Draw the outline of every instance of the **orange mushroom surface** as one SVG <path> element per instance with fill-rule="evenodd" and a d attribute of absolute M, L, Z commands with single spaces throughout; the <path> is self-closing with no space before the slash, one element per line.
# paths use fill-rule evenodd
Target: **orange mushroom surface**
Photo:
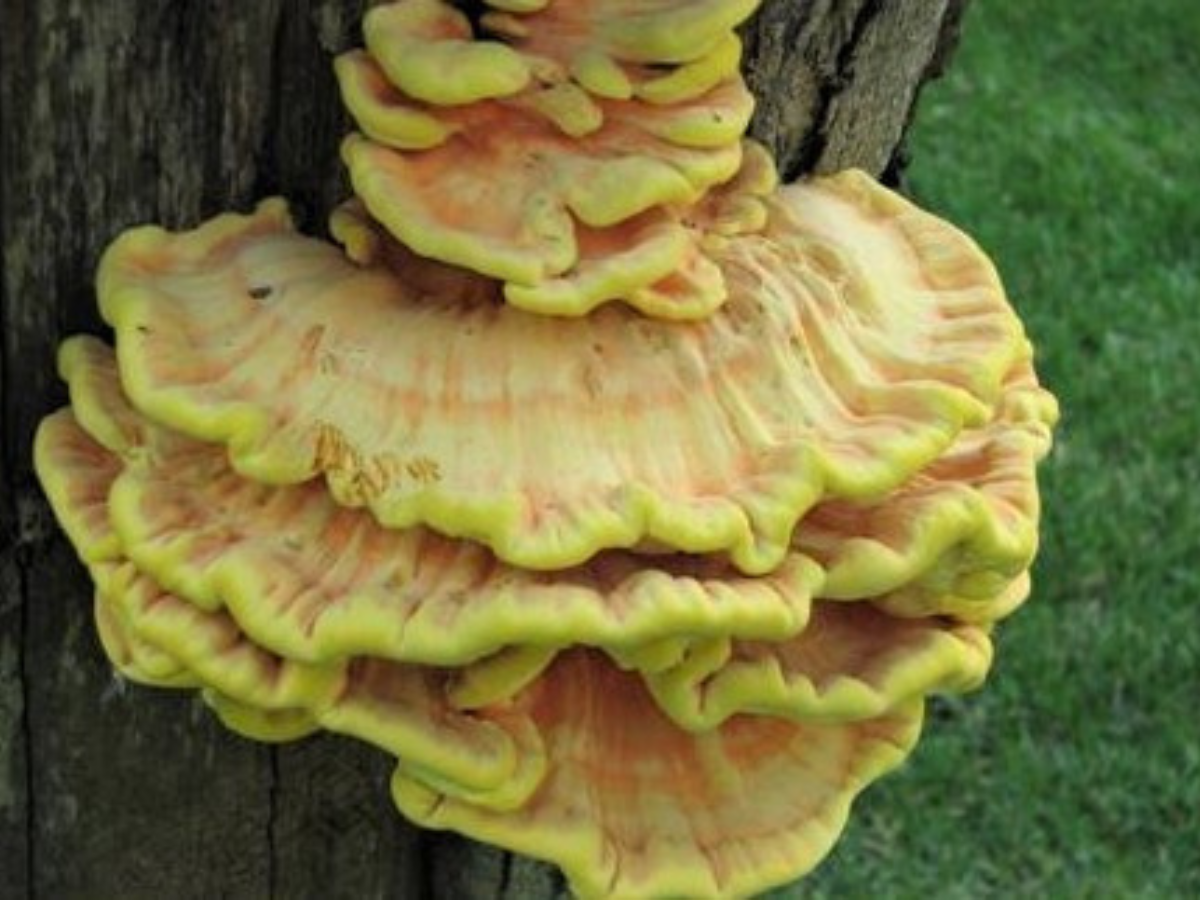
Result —
<path fill-rule="evenodd" d="M 782 561 L 797 521 L 821 499 L 882 497 L 944 452 L 965 427 L 982 425 L 994 415 L 1008 372 L 1030 355 L 1027 343 L 989 265 L 965 237 L 856 173 L 783 189 L 772 200 L 764 233 L 730 237 L 718 256 L 732 293 L 728 304 L 701 325 L 656 321 L 617 308 L 570 321 L 530 315 L 501 305 L 415 291 L 392 266 L 357 266 L 333 248 L 294 232 L 281 205 L 268 202 L 252 217 L 224 216 L 193 232 L 174 236 L 153 227 L 130 231 L 107 252 L 98 278 L 102 313 L 115 328 L 123 379 L 133 402 L 149 416 L 197 439 L 226 443 L 238 473 L 269 484 L 298 483 L 323 474 L 339 503 L 367 507 L 389 529 L 424 524 L 443 533 L 485 543 L 502 559 L 528 568 L 555 569 L 575 565 L 604 549 L 656 544 L 691 553 L 726 553 L 744 573 L 765 573 Z"/>
<path fill-rule="evenodd" d="M 744 577 L 716 559 L 671 555 L 640 558 L 627 552 L 602 554 L 583 566 L 552 573 L 532 573 L 503 564 L 478 546 L 452 541 L 427 530 L 389 531 L 364 512 L 339 507 L 318 486 L 272 487 L 243 480 L 233 473 L 220 449 L 172 434 L 148 421 L 123 401 L 111 351 L 92 338 L 75 338 L 64 344 L 61 360 L 77 413 L 63 411 L 47 422 L 37 451 L 49 495 L 82 557 L 90 563 L 125 561 L 202 612 L 227 614 L 255 644 L 285 659 L 324 668 L 362 655 L 442 667 L 475 664 L 507 652 L 505 665 L 537 671 L 560 647 L 596 646 L 649 679 L 667 713 L 692 729 L 741 711 L 769 707 L 790 717 L 837 717 L 840 706 L 779 692 L 778 664 L 750 647 L 763 641 L 798 659 L 815 643 L 834 653 L 841 644 L 856 662 L 835 666 L 836 675 L 866 683 L 883 709 L 912 691 L 872 658 L 895 658 L 924 672 L 918 692 L 974 682 L 987 667 L 986 636 L 940 617 L 910 622 L 867 610 L 863 615 L 880 625 L 857 630 L 864 643 L 819 635 L 839 626 L 839 602 L 812 603 L 825 581 L 821 567 L 797 551 L 769 577 Z M 733 694 L 723 679 L 704 683 L 734 652 L 740 659 Z M 789 679 L 824 680 L 828 662 L 796 666 L 792 660 Z M 898 657 L 887 657 L 903 645 L 887 628 L 917 636 Z"/>
<path fill-rule="evenodd" d="M 1049 450 L 1058 407 L 1034 375 L 1031 347 L 986 255 L 964 234 L 856 171 L 780 187 L 770 154 L 743 136 L 753 104 L 740 77 L 737 27 L 756 0 L 488 0 L 473 19 L 442 0 L 376 4 L 365 20 L 366 49 L 341 56 L 335 68 L 357 132 L 343 146 L 356 195 L 331 213 L 333 243 L 299 235 L 280 199 L 179 232 L 136 227 L 112 243 L 98 271 L 99 307 L 116 338 L 69 337 L 58 358 L 72 401 L 41 424 L 34 462 L 53 510 L 94 581 L 98 638 L 117 671 L 139 683 L 197 691 L 227 726 L 255 740 L 293 740 L 323 729 L 365 740 L 397 760 L 391 795 L 408 817 L 554 862 L 583 898 L 745 897 L 803 875 L 830 850 L 860 789 L 898 764 L 915 745 L 927 696 L 976 690 L 993 663 L 993 629 L 1028 597 L 1039 515 L 1035 467 Z"/>
<path fill-rule="evenodd" d="M 513 305 L 536 312 L 578 316 L 614 299 L 667 319 L 696 319 L 708 314 L 727 297 L 720 268 L 709 259 L 703 233 L 691 211 L 710 191 L 736 177 L 753 101 L 738 72 L 740 45 L 732 29 L 756 6 L 754 0 L 652 1 L 631 4 L 622 0 L 498 3 L 480 19 L 484 34 L 475 39 L 468 17 L 440 0 L 403 0 L 371 9 L 363 24 L 368 49 L 344 54 L 335 65 L 346 104 L 360 129 L 342 148 L 356 192 L 376 219 L 416 252 L 504 280 L 504 296 Z"/>
<path fill-rule="evenodd" d="M 97 496 L 115 488 L 114 454 L 99 445 L 66 409 L 47 420 L 39 434 L 38 457 L 54 507 L 93 569 L 108 647 L 126 648 L 113 659 L 136 680 L 176 687 L 200 687 L 232 726 L 264 739 L 290 739 L 320 727 L 368 740 L 397 756 L 396 800 L 417 819 L 439 827 L 455 824 L 507 846 L 552 858 L 566 869 L 582 894 L 642 895 L 643 891 L 721 896 L 765 875 L 792 877 L 812 866 L 829 846 L 857 789 L 901 760 L 915 739 L 920 713 L 911 673 L 881 674 L 891 664 L 875 656 L 908 657 L 909 668 L 931 670 L 948 689 L 975 679 L 989 659 L 960 648 L 938 653 L 899 641 L 883 641 L 873 651 L 871 629 L 859 629 L 856 640 L 843 642 L 843 656 L 801 660 L 808 651 L 798 644 L 790 668 L 807 671 L 814 684 L 881 684 L 879 701 L 868 709 L 835 697 L 819 715 L 797 706 L 787 718 L 744 716 L 694 734 L 672 723 L 636 679 L 594 654 L 572 649 L 530 679 L 496 688 L 483 704 L 457 704 L 457 688 L 472 677 L 471 669 L 428 668 L 366 657 L 314 665 L 270 652 L 249 639 L 224 610 L 209 610 L 165 591 L 122 556 L 121 540 L 96 516 Z M 690 775 L 677 786 L 660 773 L 663 764 Z M 130 466 L 155 453 L 151 447 L 130 448 Z M 698 815 L 713 821 L 693 832 L 678 827 Z M 616 734 L 637 737 L 636 745 L 613 747 Z M 760 785 L 776 799 L 767 807 L 758 801 Z M 595 808 L 581 816 L 576 807 L 590 796 Z M 896 628 L 914 632 L 924 627 L 896 620 Z M 864 611 L 885 627 L 886 614 Z M 77 403 L 88 402 L 83 391 L 72 391 Z"/>

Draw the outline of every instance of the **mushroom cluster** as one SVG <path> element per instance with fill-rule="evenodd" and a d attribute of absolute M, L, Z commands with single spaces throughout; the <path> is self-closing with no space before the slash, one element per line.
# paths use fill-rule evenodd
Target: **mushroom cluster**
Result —
<path fill-rule="evenodd" d="M 904 759 L 917 740 L 926 696 L 978 687 L 992 662 L 991 628 L 1025 599 L 1037 536 L 1036 462 L 1047 452 L 1057 407 L 1034 377 L 1031 348 L 988 260 L 966 236 L 856 171 L 779 187 L 769 154 L 743 137 L 753 103 L 740 77 L 737 27 L 757 0 L 494 0 L 473 20 L 442 0 L 401 0 L 371 9 L 364 22 L 366 47 L 336 61 L 343 97 L 359 128 L 343 145 L 356 196 L 331 216 L 336 245 L 297 234 L 281 200 L 177 234 L 146 226 L 123 234 L 104 255 L 97 282 L 101 312 L 115 332 L 115 350 L 93 337 L 68 338 L 58 360 L 72 403 L 44 420 L 35 446 L 38 471 L 57 516 L 94 578 L 97 631 L 116 669 L 139 683 L 196 689 L 229 727 L 260 740 L 289 740 L 322 729 L 358 737 L 396 756 L 393 799 L 409 818 L 555 862 L 581 897 L 742 897 L 803 875 L 831 848 L 857 791 Z"/>

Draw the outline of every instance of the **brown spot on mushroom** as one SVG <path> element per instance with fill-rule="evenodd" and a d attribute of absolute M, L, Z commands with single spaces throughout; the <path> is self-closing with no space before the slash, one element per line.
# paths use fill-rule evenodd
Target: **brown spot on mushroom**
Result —
<path fill-rule="evenodd" d="M 442 480 L 440 465 L 437 461 L 427 456 L 417 456 L 406 464 L 405 470 L 410 478 L 423 485 L 434 484 Z"/>

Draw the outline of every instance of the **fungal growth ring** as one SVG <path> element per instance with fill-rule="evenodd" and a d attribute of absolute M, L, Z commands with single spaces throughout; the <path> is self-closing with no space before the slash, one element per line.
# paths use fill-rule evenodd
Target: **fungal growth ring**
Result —
<path fill-rule="evenodd" d="M 779 187 L 770 155 L 743 137 L 751 112 L 735 30 L 756 0 L 492 0 L 476 25 L 442 0 L 401 0 L 372 8 L 365 21 L 366 47 L 336 61 L 343 97 L 359 128 L 343 145 L 356 196 L 332 215 L 337 246 L 296 233 L 281 200 L 180 233 L 138 227 L 111 245 L 97 277 L 100 308 L 115 332 L 115 350 L 91 337 L 67 339 L 58 360 L 72 403 L 44 421 L 35 447 L 38 471 L 57 515 L 96 582 L 96 627 L 113 665 L 136 682 L 197 690 L 230 728 L 262 740 L 290 740 L 323 728 L 365 740 L 396 756 L 393 799 L 407 817 L 555 862 L 581 897 L 736 897 L 803 875 L 831 849 L 857 792 L 903 759 L 916 742 L 926 695 L 978 687 L 992 662 L 991 628 L 1025 599 L 1037 535 L 1036 463 L 1048 450 L 1057 407 L 1033 374 L 1030 347 L 989 262 L 968 238 L 857 172 Z"/>

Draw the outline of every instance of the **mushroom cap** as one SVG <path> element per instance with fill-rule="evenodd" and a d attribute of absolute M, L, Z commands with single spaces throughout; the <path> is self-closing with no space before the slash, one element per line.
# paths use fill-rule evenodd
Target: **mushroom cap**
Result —
<path fill-rule="evenodd" d="M 1035 467 L 1050 449 L 1051 429 L 1059 414 L 1054 398 L 1039 385 L 1027 360 L 1009 372 L 994 418 L 982 427 L 964 431 L 945 453 L 881 501 L 834 499 L 819 504 L 797 525 L 792 549 L 819 562 L 827 574 L 818 594 L 823 598 L 873 601 L 897 616 L 949 615 L 963 621 L 987 623 L 1009 614 L 1028 592 L 1012 587 L 1026 572 L 1036 551 L 1040 510 Z"/>
<path fill-rule="evenodd" d="M 948 453 L 882 501 L 855 504 L 832 500 L 815 507 L 798 525 L 785 564 L 767 577 L 746 579 L 717 559 L 666 554 L 649 557 L 614 550 L 557 577 L 511 569 L 477 545 L 446 540 L 426 530 L 387 533 L 362 513 L 339 509 L 314 484 L 276 491 L 236 478 L 220 451 L 155 426 L 130 407 L 120 392 L 113 352 L 92 338 L 67 340 L 59 356 L 74 401 L 73 412 L 117 454 L 141 457 L 130 467 L 87 443 L 63 443 L 66 453 L 46 468 L 47 491 L 86 490 L 91 495 L 61 501 L 81 511 L 63 522 L 87 560 L 109 529 L 108 484 L 121 475 L 120 525 L 126 548 L 147 571 L 189 593 L 202 607 L 227 604 L 260 643 L 297 658 L 316 660 L 357 653 L 449 665 L 487 655 L 512 642 L 592 644 L 630 653 L 680 632 L 702 639 L 718 636 L 779 641 L 804 627 L 808 597 L 872 601 L 900 617 L 947 616 L 983 624 L 1008 614 L 1028 591 L 1012 591 L 1013 579 L 1023 575 L 1036 548 L 1037 500 L 1035 465 L 1049 447 L 1049 428 L 1058 411 L 1024 365 L 1010 379 L 996 420 L 959 438 Z M 62 473 L 80 465 L 96 468 L 99 477 L 82 482 L 63 481 Z M 323 605 L 337 611 L 341 627 L 321 622 Z M 472 603 L 460 599 L 467 583 L 475 589 Z M 325 537 L 343 535 L 332 547 L 320 548 Z M 403 632 L 386 626 L 389 620 L 409 623 Z M 378 557 L 395 561 L 379 568 Z"/>
<path fill-rule="evenodd" d="M 363 21 L 364 36 L 393 81 L 411 96 L 447 105 L 466 104 L 487 98 L 511 95 L 523 89 L 532 77 L 531 66 L 519 53 L 496 41 L 474 41 L 470 22 L 466 15 L 442 0 L 399 0 L 378 5 L 367 11 Z"/>
<path fill-rule="evenodd" d="M 844 824 L 852 799 L 863 787 L 898 764 L 915 744 L 921 722 L 921 703 L 912 701 L 874 719 L 849 723 L 800 723 L 755 716 L 737 716 L 717 729 L 698 734 L 683 731 L 665 717 L 639 681 L 615 669 L 597 654 L 576 650 L 560 656 L 548 671 L 513 701 L 535 721 L 553 763 L 535 794 L 517 810 L 498 812 L 458 801 L 396 771 L 392 793 L 401 810 L 421 826 L 450 828 L 521 853 L 555 862 L 569 878 L 571 890 L 580 897 L 656 897 L 723 898 L 749 895 L 802 876 L 828 852 Z"/>
<path fill-rule="evenodd" d="M 352 135 L 342 149 L 357 195 L 388 232 L 420 254 L 503 280 L 505 299 L 521 309 L 554 315 L 581 316 L 605 302 L 620 300 L 647 314 L 674 319 L 701 319 L 726 298 L 719 270 L 711 263 L 690 289 L 663 296 L 651 289 L 698 251 L 702 235 L 686 212 L 712 189 L 735 178 L 742 161 L 741 135 L 752 111 L 751 95 L 739 81 L 728 82 L 684 107 L 663 108 L 639 101 L 592 103 L 581 92 L 551 106 L 543 93 L 514 110 L 511 103 L 485 103 L 446 112 L 420 107 L 393 92 L 370 57 L 356 52 L 338 60 L 343 95 L 366 136 Z M 575 116 L 573 100 L 586 102 L 596 121 L 580 134 L 582 126 L 546 118 Z M 406 149 L 433 142 L 440 134 L 445 137 L 427 149 Z"/>
<path fill-rule="evenodd" d="M 488 38 L 477 37 L 467 16 L 442 0 L 400 0 L 375 6 L 363 19 L 365 43 L 399 91 L 437 106 L 456 106 L 569 84 L 598 97 L 622 99 L 643 95 L 664 103 L 683 99 L 715 81 L 738 77 L 736 36 L 733 29 L 752 14 L 760 0 L 572 0 L 489 0 L 480 21 Z M 452 69 L 454 79 L 444 77 Z"/>
<path fill-rule="evenodd" d="M 497 10 L 484 16 L 481 23 L 491 32 L 500 36 L 532 62 L 543 77 L 551 80 L 568 76 L 586 88 L 604 96 L 611 93 L 610 80 L 618 67 L 628 78 L 638 83 L 659 81 L 688 66 L 703 62 L 709 64 L 714 52 L 728 42 L 737 26 L 752 15 L 760 0 L 614 0 L 576 0 L 572 2 L 491 0 L 487 4 Z M 608 77 L 587 78 L 603 71 Z"/>
<path fill-rule="evenodd" d="M 797 636 L 781 642 L 725 641 L 689 647 L 688 657 L 668 670 L 647 674 L 644 678 L 658 706 L 676 723 L 691 731 L 706 732 L 742 714 L 785 718 L 805 723 L 866 721 L 933 693 L 963 693 L 980 687 L 990 668 L 994 650 L 986 628 L 936 617 L 899 619 L 868 603 L 845 604 L 825 601 L 815 603 L 808 626 Z"/>
<path fill-rule="evenodd" d="M 876 718 L 847 723 L 803 723 L 743 715 L 700 735 L 681 730 L 666 719 L 634 677 L 596 656 L 572 650 L 505 705 L 465 714 L 452 709 L 437 686 L 441 676 L 390 663 L 363 660 L 350 671 L 343 697 L 317 712 L 305 707 L 259 706 L 206 685 L 203 695 L 228 726 L 259 740 L 291 740 L 322 726 L 367 740 L 399 755 L 392 793 L 402 811 L 422 825 L 456 830 L 561 865 L 579 896 L 668 896 L 727 897 L 755 892 L 803 875 L 827 853 L 842 828 L 852 799 L 863 787 L 898 764 L 915 743 L 920 723 L 920 702 L 909 702 Z M 193 615 L 195 609 L 159 594 L 150 606 L 134 607 L 134 628 L 155 632 L 139 615 Z M 237 653 L 225 651 L 197 660 L 227 688 L 240 667 Z M 215 624 L 203 632 L 213 644 L 223 641 Z M 172 650 L 186 656 L 187 647 L 169 639 Z M 497 786 L 506 763 L 516 768 Z M 243 657 L 255 654 L 253 645 L 241 645 Z M 290 663 L 274 661 L 285 673 Z"/>
<path fill-rule="evenodd" d="M 113 544 L 160 584 L 209 612 L 226 608 L 258 644 L 291 658 L 316 663 L 363 654 L 442 666 L 464 665 L 512 646 L 558 647 L 576 643 L 604 647 L 645 664 L 682 654 L 690 641 L 727 636 L 773 640 L 797 634 L 808 620 L 810 596 L 822 581 L 819 567 L 798 555 L 770 575 L 749 578 L 719 559 L 669 554 L 646 558 L 626 551 L 608 551 L 573 569 L 552 573 L 524 571 L 502 562 L 479 544 L 450 539 L 423 528 L 384 530 L 367 512 L 336 505 L 317 481 L 277 488 L 246 480 L 234 472 L 222 447 L 177 436 L 136 412 L 121 395 L 113 352 L 94 338 L 78 337 L 63 343 L 60 367 L 68 378 L 74 413 L 64 411 L 47 422 L 43 458 L 46 488 L 86 560 L 111 552 Z M 75 426 L 74 415 L 102 435 L 123 435 L 128 441 L 105 449 Z"/>
<path fill-rule="evenodd" d="M 527 719 L 499 710 L 486 718 L 455 706 L 449 697 L 464 673 L 366 658 L 317 667 L 272 654 L 247 639 L 228 614 L 207 612 L 170 594 L 127 563 L 93 571 L 108 602 L 120 610 L 120 620 L 137 640 L 153 646 L 177 662 L 197 684 L 243 707 L 286 715 L 292 724 L 307 720 L 309 731 L 321 728 L 365 740 L 397 757 L 427 784 L 470 803 L 511 810 L 525 801 L 543 777 L 546 760 L 539 736 Z"/>
<path fill-rule="evenodd" d="M 200 680 L 174 657 L 137 635 L 125 619 L 123 613 L 109 597 L 96 591 L 93 609 L 97 632 L 103 651 L 118 674 L 133 682 L 149 686 L 179 688 L 194 688 L 202 686 Z"/>
<path fill-rule="evenodd" d="M 249 639 L 224 610 L 209 611 L 170 594 L 122 557 L 120 547 L 99 528 L 82 530 L 73 520 L 88 517 L 96 487 L 113 475 L 102 448 L 81 430 L 69 410 L 46 421 L 37 439 L 39 468 L 59 476 L 48 480 L 51 499 L 72 534 L 94 536 L 92 572 L 124 645 L 145 644 L 179 665 L 167 684 L 199 685 L 227 723 L 260 738 L 289 739 L 319 726 L 366 740 L 398 756 L 394 793 L 403 810 L 429 825 L 454 828 L 562 864 L 581 894 L 729 896 L 794 878 L 815 864 L 834 841 L 856 791 L 899 761 L 915 741 L 921 703 L 906 693 L 877 715 L 852 721 L 788 721 L 767 716 L 735 716 L 700 735 L 673 725 L 634 673 L 624 673 L 597 653 L 574 648 L 525 671 L 480 705 L 465 709 L 454 701 L 469 672 L 360 658 L 317 667 L 268 652 Z M 813 674 L 822 677 L 838 666 L 836 661 L 813 659 Z M 858 665 L 861 646 L 849 649 L 842 659 Z M 155 454 L 152 446 L 130 454 L 132 461 Z"/>
<path fill-rule="evenodd" d="M 620 300 L 636 310 L 660 319 L 684 320 L 705 317 L 725 301 L 727 293 L 723 274 L 711 256 L 729 236 L 761 230 L 767 219 L 766 197 L 778 183 L 773 161 L 763 147 L 746 140 L 738 174 L 689 206 L 656 206 L 612 226 L 601 228 L 575 223 L 576 256 L 569 270 L 529 286 L 510 282 L 502 286 L 502 297 L 514 307 L 534 313 L 576 316 L 586 313 L 611 300 Z M 339 206 L 331 218 L 330 228 L 352 260 L 364 265 L 387 264 L 409 284 L 420 275 L 442 269 L 437 282 L 463 300 L 492 303 L 499 299 L 493 284 L 413 253 L 372 217 L 360 199 Z"/>
<path fill-rule="evenodd" d="M 477 677 L 493 684 L 489 703 L 516 692 L 545 667 L 548 657 L 524 669 L 486 658 L 477 665 L 487 671 L 476 677 L 471 668 L 447 669 L 399 664 L 367 657 L 312 663 L 274 654 L 250 640 L 226 609 L 205 609 L 166 590 L 127 559 L 115 529 L 103 527 L 94 517 L 92 497 L 113 487 L 112 455 L 81 429 L 70 410 L 62 410 L 42 422 L 35 447 L 38 470 L 54 508 L 96 583 L 106 648 L 115 651 L 111 658 L 137 680 L 167 686 L 198 686 L 237 705 L 282 714 L 294 729 L 298 718 L 307 717 L 311 724 L 364 739 L 406 760 L 410 767 L 427 773 L 429 783 L 477 802 L 511 806 L 522 802 L 541 778 L 544 757 L 530 724 L 496 715 L 495 721 L 480 721 L 452 701 L 462 684 L 470 688 Z"/>
<path fill-rule="evenodd" d="M 218 678 L 219 689 L 199 678 L 206 699 L 229 727 L 260 740 L 290 740 L 323 727 L 367 740 L 399 755 L 392 793 L 403 813 L 424 826 L 456 830 L 561 865 L 579 896 L 722 897 L 746 895 L 799 877 L 819 862 L 839 835 L 854 797 L 868 783 L 898 765 L 916 743 L 921 717 L 921 702 L 912 699 L 874 718 L 849 722 L 798 722 L 742 715 L 699 735 L 680 729 L 664 716 L 637 678 L 590 652 L 572 649 L 503 704 L 465 713 L 447 704 L 443 673 L 369 659 L 351 666 L 339 698 L 321 707 L 259 705 L 237 694 L 237 674 L 257 664 L 272 666 L 283 682 L 293 680 L 292 665 L 222 632 L 229 623 L 155 590 L 127 566 L 113 566 L 132 576 L 137 587 L 117 594 L 126 613 L 119 627 L 165 639 L 170 652 Z M 190 627 L 186 642 L 161 630 L 163 623 L 178 615 L 204 617 L 204 628 Z"/>
<path fill-rule="evenodd" d="M 344 143 L 343 154 L 356 192 L 374 219 L 416 253 L 503 280 L 505 300 L 521 309 L 546 314 L 578 317 L 605 303 L 620 301 L 650 316 L 681 320 L 704 318 L 727 297 L 720 270 L 707 256 L 703 228 L 689 209 L 735 176 L 741 161 L 741 141 L 754 107 L 739 71 L 741 44 L 732 29 L 752 12 L 758 0 L 650 0 L 633 5 L 621 0 L 495 3 L 480 18 L 481 38 L 465 14 L 440 0 L 403 0 L 371 9 L 363 23 L 367 49 L 343 54 L 335 64 L 344 102 L 361 131 Z"/>
<path fill-rule="evenodd" d="M 614 550 L 556 578 L 514 570 L 477 545 L 446 540 L 424 529 L 386 533 L 361 513 L 338 509 L 314 483 L 279 492 L 237 479 L 220 451 L 156 426 L 131 407 L 121 392 L 113 352 L 94 338 L 71 338 L 62 347 L 59 366 L 71 387 L 74 413 L 105 448 L 120 455 L 145 457 L 121 478 L 123 540 L 143 568 L 212 609 L 219 593 L 258 642 L 297 658 L 319 660 L 354 652 L 447 665 L 495 652 L 506 642 L 594 644 L 627 654 L 678 633 L 775 641 L 797 633 L 807 619 L 807 597 L 870 601 L 903 618 L 943 615 L 983 624 L 1008 615 L 1029 591 L 1014 589 L 1036 552 L 1039 509 L 1035 467 L 1050 447 L 1050 430 L 1059 413 L 1052 396 L 1039 386 L 1027 361 L 1008 376 L 995 418 L 983 427 L 963 432 L 947 452 L 881 501 L 823 501 L 798 522 L 784 565 L 766 577 L 745 579 L 718 559 L 658 553 L 655 559 Z M 107 488 L 80 506 L 89 513 L 67 527 L 108 531 Z M 116 479 L 121 467 L 112 459 L 79 446 L 77 451 Z M 337 554 L 343 564 L 312 556 L 328 533 L 345 536 L 325 552 Z M 338 611 L 342 626 L 321 623 L 322 603 Z M 464 583 L 476 588 L 472 604 L 459 600 Z M 186 548 L 210 570 L 200 576 Z M 403 633 L 387 626 L 388 620 L 409 622 Z M 53 468 L 67 471 L 77 463 L 62 458 Z M 58 474 L 50 470 L 47 490 L 57 490 Z M 76 534 L 76 546 L 91 546 L 95 540 Z M 438 611 L 413 615 L 420 602 Z M 359 596 L 369 612 L 361 613 L 350 598 Z M 818 579 L 809 560 L 818 562 L 825 573 Z M 420 570 L 429 576 L 422 581 L 405 576 Z M 379 569 L 376 556 L 397 561 Z M 347 630 L 347 613 L 360 621 Z M 227 574 L 242 566 L 249 575 Z"/>
<path fill-rule="evenodd" d="M 991 661 L 986 632 L 939 617 L 895 619 L 875 608 L 849 610 L 840 602 L 809 603 L 822 582 L 822 570 L 797 552 L 773 575 L 748 579 L 716 559 L 609 552 L 572 571 L 538 574 L 510 568 L 479 547 L 419 530 L 388 532 L 364 512 L 337 507 L 316 484 L 275 488 L 246 481 L 232 472 L 221 449 L 176 436 L 143 419 L 122 399 L 110 350 L 91 337 L 66 342 L 60 355 L 75 407 L 100 435 L 133 437 L 109 451 L 88 436 L 68 409 L 48 419 L 39 436 L 37 459 L 51 500 L 84 558 L 94 563 L 131 560 L 123 583 L 108 577 L 100 595 L 126 597 L 125 616 L 149 623 L 138 633 L 160 647 L 205 629 L 236 630 L 253 652 L 236 677 L 227 658 L 192 663 L 210 686 L 236 701 L 273 709 L 297 706 L 299 696 L 318 706 L 343 682 L 345 665 L 362 656 L 439 665 L 469 665 L 450 699 L 463 708 L 490 704 L 535 678 L 563 646 L 592 644 L 646 678 L 663 709 L 685 728 L 708 729 L 743 711 L 816 721 L 873 717 L 910 697 L 977 686 Z M 265 676 L 264 653 L 287 660 L 292 679 Z M 916 579 L 925 560 L 916 554 L 909 573 Z M 928 530 L 918 515 L 910 526 L 918 537 Z"/>
<path fill-rule="evenodd" d="M 366 506 L 389 529 L 424 524 L 446 535 L 480 541 L 506 562 L 539 570 L 577 565 L 604 549 L 653 544 L 690 553 L 724 553 L 747 573 L 764 573 L 783 562 L 796 521 L 823 499 L 881 499 L 946 451 L 964 427 L 983 425 L 994 415 L 1008 373 L 1030 353 L 989 263 L 966 237 L 858 174 L 781 189 L 767 202 L 772 215 L 765 234 L 732 236 L 718 254 L 731 294 L 726 306 L 703 324 L 660 323 L 612 308 L 578 320 L 551 320 L 457 297 L 420 294 L 384 267 L 356 266 L 329 247 L 294 234 L 281 204 L 267 203 L 252 217 L 223 216 L 189 234 L 139 228 L 119 240 L 103 259 L 99 284 L 103 314 L 116 327 L 122 380 L 136 406 L 153 419 L 191 437 L 226 444 L 238 474 L 269 484 L 296 484 L 323 473 L 339 503 Z"/>
<path fill-rule="evenodd" d="M 36 462 L 52 504 L 97 580 L 105 644 L 117 664 L 141 681 L 198 688 L 227 725 L 256 738 L 285 741 L 322 727 L 372 742 L 398 757 L 392 792 L 400 808 L 422 825 L 451 828 L 559 864 L 580 896 L 731 896 L 751 893 L 800 876 L 818 862 L 836 839 L 855 793 L 901 760 L 916 741 L 924 693 L 975 687 L 991 660 L 986 628 L 938 616 L 896 618 L 883 609 L 888 597 L 854 603 L 845 598 L 814 603 L 800 634 L 782 641 L 708 639 L 668 648 L 669 663 L 623 672 L 612 661 L 637 669 L 660 650 L 601 653 L 580 648 L 511 648 L 451 670 L 369 657 L 347 656 L 316 663 L 273 652 L 254 641 L 207 580 L 229 542 L 262 543 L 288 519 L 308 519 L 309 493 L 324 504 L 326 516 L 358 520 L 364 535 L 342 550 L 376 564 L 389 551 L 367 552 L 370 532 L 392 537 L 366 511 L 338 508 L 317 483 L 281 488 L 250 483 L 233 474 L 223 450 L 171 432 L 138 412 L 124 399 L 112 353 L 92 338 L 66 343 L 59 361 L 75 405 L 47 419 L 38 435 Z M 962 434 L 946 455 L 898 489 L 889 499 L 914 511 L 907 530 L 883 530 L 875 543 L 886 549 L 920 547 L 929 522 L 937 522 L 936 488 L 954 471 L 982 495 L 990 489 L 987 427 Z M 1025 365 L 1016 366 L 995 406 L 1010 431 L 1025 434 L 1025 471 L 1043 451 L 1051 409 Z M 142 540 L 173 561 L 162 570 L 196 597 L 170 593 L 142 570 L 132 550 Z M 919 578 L 928 559 L 909 550 L 910 563 L 892 568 L 890 579 Z M 629 565 L 662 566 L 669 578 L 677 558 L 623 554 Z M 136 503 L 121 498 L 125 479 L 155 483 Z M 877 510 L 860 518 L 866 525 L 889 520 Z M 847 518 L 827 515 L 826 536 Z M 540 575 L 547 586 L 574 573 Z M 427 533 L 426 543 L 458 543 Z M 758 582 L 726 570 L 731 581 Z M 981 501 L 977 516 L 995 515 Z M 1008 593 L 1026 589 L 1019 578 Z"/>

